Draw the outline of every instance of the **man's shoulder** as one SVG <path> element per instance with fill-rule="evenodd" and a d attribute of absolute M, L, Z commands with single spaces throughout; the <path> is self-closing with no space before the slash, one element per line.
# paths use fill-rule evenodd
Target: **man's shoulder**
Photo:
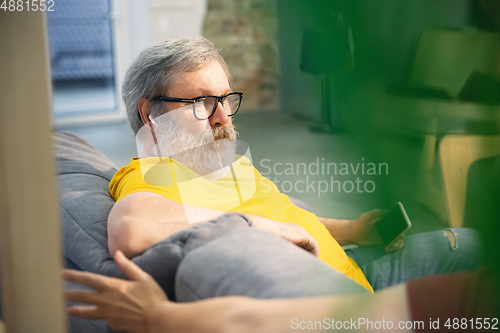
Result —
<path fill-rule="evenodd" d="M 173 186 L 173 177 L 167 177 L 168 174 L 171 174 L 170 159 L 162 158 L 162 159 L 151 157 L 153 158 L 135 158 L 131 159 L 130 163 L 116 172 L 111 181 L 109 187 L 109 192 L 116 201 L 131 193 L 140 191 L 145 192 L 162 193 L 165 191 L 159 191 L 163 188 Z"/>

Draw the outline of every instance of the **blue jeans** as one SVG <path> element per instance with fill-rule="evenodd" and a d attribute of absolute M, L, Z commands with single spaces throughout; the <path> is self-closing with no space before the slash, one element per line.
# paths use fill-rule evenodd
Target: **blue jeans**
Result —
<path fill-rule="evenodd" d="M 474 229 L 456 228 L 418 234 L 405 237 L 403 249 L 386 255 L 384 248 L 380 246 L 374 247 L 362 247 L 346 250 L 346 254 L 353 259 L 363 271 L 374 290 L 380 290 L 396 284 L 403 283 L 409 280 L 431 275 L 457 272 L 462 271 L 474 271 L 481 265 L 483 257 L 480 236 Z M 446 235 L 452 233 L 451 241 Z"/>
<path fill-rule="evenodd" d="M 257 229 L 244 214 L 231 213 L 209 222 L 197 225 L 179 232 L 170 237 L 183 240 L 183 257 L 178 268 L 175 280 L 175 293 L 178 301 L 189 301 L 222 296 L 237 295 L 258 298 L 285 298 L 366 293 L 366 289 L 321 261 L 306 251 L 270 233 Z M 457 245 L 456 249 L 451 248 L 448 239 L 442 231 L 428 233 L 407 237 L 403 249 L 393 254 L 385 254 L 380 247 L 349 249 L 348 254 L 358 263 L 375 289 L 380 289 L 415 278 L 435 274 L 477 269 L 479 265 L 480 249 L 477 233 L 468 229 L 455 230 Z"/>

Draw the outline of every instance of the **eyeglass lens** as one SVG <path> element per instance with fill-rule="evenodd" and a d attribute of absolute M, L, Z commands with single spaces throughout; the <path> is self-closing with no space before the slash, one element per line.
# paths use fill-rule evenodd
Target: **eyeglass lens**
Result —
<path fill-rule="evenodd" d="M 195 113 L 196 118 L 201 119 L 206 119 L 210 117 L 215 112 L 216 108 L 217 98 L 213 97 L 205 97 L 200 99 L 192 105 Z M 222 99 L 222 108 L 228 116 L 232 115 L 237 112 L 240 102 L 240 96 L 237 94 L 232 94 Z"/>

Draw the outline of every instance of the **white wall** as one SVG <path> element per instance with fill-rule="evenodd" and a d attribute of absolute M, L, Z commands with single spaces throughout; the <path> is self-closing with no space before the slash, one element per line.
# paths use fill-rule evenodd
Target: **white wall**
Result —
<path fill-rule="evenodd" d="M 203 31 L 203 25 L 205 16 L 207 9 L 207 0 L 149 0 L 149 33 L 150 43 L 156 43 L 168 38 L 197 35 L 202 35 Z"/>

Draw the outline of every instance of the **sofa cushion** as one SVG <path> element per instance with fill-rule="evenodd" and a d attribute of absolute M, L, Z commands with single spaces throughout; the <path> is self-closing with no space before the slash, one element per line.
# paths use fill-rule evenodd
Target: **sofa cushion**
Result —
<path fill-rule="evenodd" d="M 59 192 L 59 204 L 64 246 L 63 251 L 67 261 L 67 266 L 89 271 L 98 272 L 98 266 L 105 260 L 111 260 L 107 245 L 107 217 L 114 203 L 108 191 L 109 182 L 117 170 L 113 163 L 102 153 L 85 140 L 71 133 L 55 133 L 55 150 L 57 169 L 57 177 Z"/>

